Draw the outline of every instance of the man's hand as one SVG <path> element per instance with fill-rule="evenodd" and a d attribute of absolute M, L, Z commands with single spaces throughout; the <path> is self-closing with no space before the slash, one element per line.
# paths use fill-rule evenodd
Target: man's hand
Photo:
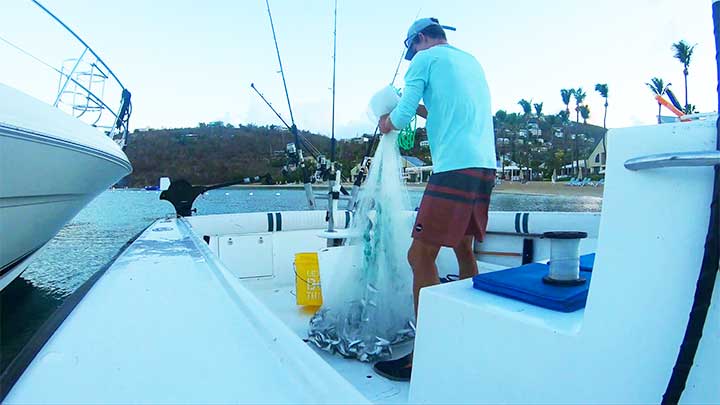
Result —
<path fill-rule="evenodd" d="M 394 130 L 398 130 L 393 125 L 390 119 L 389 114 L 385 114 L 380 117 L 378 125 L 381 133 L 386 134 Z"/>

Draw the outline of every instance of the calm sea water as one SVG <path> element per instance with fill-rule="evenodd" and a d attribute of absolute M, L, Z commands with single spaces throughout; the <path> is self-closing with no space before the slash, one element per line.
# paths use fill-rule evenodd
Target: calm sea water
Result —
<path fill-rule="evenodd" d="M 175 214 L 170 203 L 159 200 L 159 192 L 139 190 L 112 190 L 102 194 L 92 202 L 56 235 L 26 271 L 0 294 L 0 370 L 4 370 L 7 365 L 37 329 L 63 301 L 69 295 L 109 261 L 127 241 L 156 219 Z M 238 189 L 214 190 L 196 200 L 195 206 L 200 214 L 211 214 L 304 209 L 306 205 L 304 190 L 298 189 L 242 188 Z M 602 199 L 596 197 L 540 196 L 496 193 L 492 196 L 490 209 L 498 211 L 560 211 L 575 212 L 600 210 Z M 422 195 L 422 191 L 410 191 L 412 205 L 417 206 Z"/>

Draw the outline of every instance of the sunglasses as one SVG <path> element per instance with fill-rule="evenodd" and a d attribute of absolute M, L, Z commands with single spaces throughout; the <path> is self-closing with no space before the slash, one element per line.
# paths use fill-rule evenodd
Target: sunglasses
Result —
<path fill-rule="evenodd" d="M 409 49 L 410 47 L 413 43 L 420 33 L 418 33 L 408 38 L 404 41 L 404 46 Z"/>

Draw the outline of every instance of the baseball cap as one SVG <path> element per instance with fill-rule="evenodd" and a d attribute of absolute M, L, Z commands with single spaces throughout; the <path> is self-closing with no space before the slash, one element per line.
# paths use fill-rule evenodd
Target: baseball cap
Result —
<path fill-rule="evenodd" d="M 456 28 L 439 24 L 438 18 L 423 18 L 419 19 L 413 23 L 408 31 L 407 36 L 404 43 L 407 50 L 405 57 L 406 60 L 411 60 L 416 53 L 412 46 L 412 42 L 417 35 L 423 30 L 428 27 L 432 25 L 437 25 L 443 28 L 454 32 Z"/>

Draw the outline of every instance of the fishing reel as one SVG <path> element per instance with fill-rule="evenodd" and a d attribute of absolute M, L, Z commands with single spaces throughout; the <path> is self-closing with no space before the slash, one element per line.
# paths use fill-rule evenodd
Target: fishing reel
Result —
<path fill-rule="evenodd" d="M 369 172 L 372 162 L 373 157 L 368 156 L 363 158 L 363 161 L 360 167 L 360 170 L 362 174 L 366 177 Z"/>
<path fill-rule="evenodd" d="M 287 158 L 293 159 L 297 157 L 297 149 L 294 143 L 288 143 L 286 146 L 286 155 L 289 157 Z"/>

